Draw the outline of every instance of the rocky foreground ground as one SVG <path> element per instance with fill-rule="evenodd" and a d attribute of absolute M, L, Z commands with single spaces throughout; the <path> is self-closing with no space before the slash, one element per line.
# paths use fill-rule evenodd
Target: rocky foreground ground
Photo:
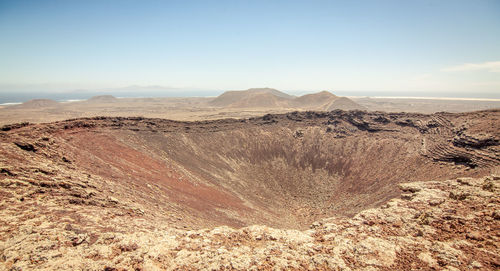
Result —
<path fill-rule="evenodd" d="M 366 210 L 351 218 L 329 218 L 314 223 L 306 231 L 277 229 L 259 225 L 235 229 L 223 226 L 210 229 L 194 230 L 148 230 L 143 227 L 129 233 L 113 231 L 103 233 L 87 232 L 69 223 L 54 223 L 41 219 L 34 205 L 33 212 L 23 213 L 23 218 L 16 221 L 20 223 L 19 232 L 7 232 L 5 223 L 16 216 L 12 207 L 13 199 L 2 198 L 1 218 L 3 223 L 0 245 L 0 267 L 5 270 L 49 269 L 54 270 L 265 270 L 468 270 L 498 270 L 500 266 L 500 177 L 494 175 L 481 178 L 461 178 L 444 181 L 435 181 L 401 184 L 402 196 L 391 200 L 380 208 Z M 26 182 L 2 179 L 2 191 L 10 191 L 18 186 L 29 186 Z M 130 218 L 130 223 L 134 223 L 135 218 Z"/>

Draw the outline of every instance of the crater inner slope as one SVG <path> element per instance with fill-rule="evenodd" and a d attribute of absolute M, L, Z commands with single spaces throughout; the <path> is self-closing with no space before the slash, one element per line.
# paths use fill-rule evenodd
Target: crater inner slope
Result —
<path fill-rule="evenodd" d="M 14 176 L 28 181 L 39 189 L 72 206 L 84 205 L 106 211 L 109 217 L 142 217 L 158 226 L 186 228 L 199 228 L 223 225 L 241 227 L 256 224 L 265 224 L 273 227 L 302 229 L 322 218 L 336 216 L 351 216 L 365 209 L 379 206 L 400 193 L 395 183 L 429 180 L 443 180 L 461 176 L 482 176 L 498 170 L 500 159 L 499 143 L 500 111 L 492 110 L 470 113 L 456 114 L 440 113 L 432 115 L 351 111 L 313 112 L 295 112 L 240 120 L 232 119 L 198 122 L 180 122 L 161 119 L 96 117 L 33 125 L 11 125 L 2 127 L 2 180 Z M 82 224 L 91 223 L 84 215 L 80 220 Z M 27 198 L 39 196 L 26 192 Z"/>

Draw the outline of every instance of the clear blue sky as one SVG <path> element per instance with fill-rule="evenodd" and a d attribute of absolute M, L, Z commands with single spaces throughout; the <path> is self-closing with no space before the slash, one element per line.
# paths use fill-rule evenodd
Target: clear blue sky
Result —
<path fill-rule="evenodd" d="M 46 1 L 0 0 L 0 92 L 34 88 L 57 90 L 65 89 L 122 87 L 130 85 L 158 85 L 183 88 L 214 89 L 242 89 L 267 86 L 283 90 L 321 90 L 376 93 L 389 92 L 405 96 L 425 96 L 438 93 L 442 96 L 467 96 L 488 95 L 500 98 L 500 1 L 443 1 L 235 1 Z"/>

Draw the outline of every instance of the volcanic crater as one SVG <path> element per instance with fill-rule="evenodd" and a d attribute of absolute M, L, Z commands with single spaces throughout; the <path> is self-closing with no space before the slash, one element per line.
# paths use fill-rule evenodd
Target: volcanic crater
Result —
<path fill-rule="evenodd" d="M 434 270 L 444 268 L 499 270 L 498 240 L 499 235 L 500 109 L 457 114 L 439 113 L 430 115 L 336 110 L 328 112 L 294 112 L 283 114 L 270 114 L 255 118 L 186 122 L 138 117 L 96 117 L 37 124 L 19 123 L 0 127 L 0 269 L 13 270 L 346 270 Z"/>
<path fill-rule="evenodd" d="M 401 193 L 395 183 L 430 180 L 442 180 L 460 176 L 483 176 L 497 170 L 500 161 L 499 141 L 500 111 L 494 110 L 460 114 L 440 113 L 431 115 L 336 110 L 329 112 L 294 112 L 247 119 L 226 119 L 213 121 L 183 122 L 162 119 L 105 117 L 76 119 L 52 123 L 7 125 L 2 128 L 2 163 L 12 165 L 2 169 L 4 179 L 10 175 L 25 176 L 40 187 L 53 196 L 72 205 L 82 205 L 108 208 L 110 218 L 127 215 L 144 217 L 159 226 L 195 229 L 224 225 L 235 227 L 262 224 L 278 228 L 305 229 L 314 221 L 333 216 L 352 216 L 365 209 L 379 206 Z M 59 176 L 66 181 L 54 184 L 54 176 Z M 79 185 L 69 184 L 65 187 L 63 183 L 70 181 Z M 121 227 L 112 224 L 105 227 Z"/>

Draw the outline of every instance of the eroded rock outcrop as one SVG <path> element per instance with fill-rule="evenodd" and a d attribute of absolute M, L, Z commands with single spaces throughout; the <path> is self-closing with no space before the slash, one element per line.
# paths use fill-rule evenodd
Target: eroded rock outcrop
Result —
<path fill-rule="evenodd" d="M 332 217 L 313 223 L 310 229 L 305 231 L 278 229 L 258 225 L 237 229 L 226 227 L 188 231 L 169 229 L 160 231 L 152 229 L 142 228 L 132 232 L 90 232 L 81 230 L 69 223 L 58 225 L 32 217 L 32 223 L 25 223 L 14 236 L 2 239 L 0 243 L 1 263 L 4 268 L 41 269 L 77 269 L 100 270 L 105 268 L 150 270 L 263 270 L 280 269 L 315 270 L 319 269 L 336 270 L 383 270 L 436 269 L 459 270 L 497 270 L 500 266 L 500 220 L 498 213 L 500 206 L 500 176 L 488 176 L 483 178 L 463 178 L 445 181 L 435 181 L 401 184 L 404 193 L 401 198 L 394 199 L 379 208 L 366 210 L 351 218 Z"/>

